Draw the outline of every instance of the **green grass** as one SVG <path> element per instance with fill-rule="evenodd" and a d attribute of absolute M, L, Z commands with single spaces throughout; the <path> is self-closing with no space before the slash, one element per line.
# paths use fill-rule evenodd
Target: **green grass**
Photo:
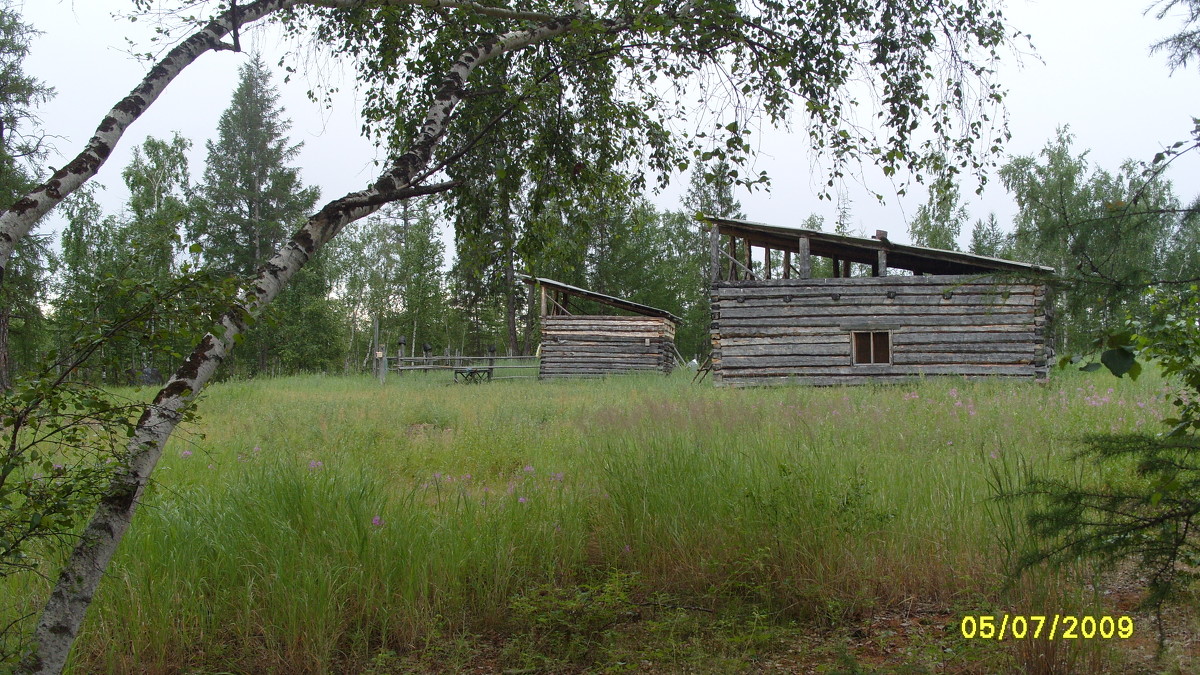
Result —
<path fill-rule="evenodd" d="M 1028 382 L 935 380 L 888 388 L 719 390 L 674 376 L 447 386 L 445 377 L 409 375 L 380 384 L 368 378 L 303 377 L 216 385 L 204 397 L 198 433 L 173 440 L 92 609 L 76 648 L 74 672 L 453 672 L 474 661 L 516 668 L 623 670 L 628 665 L 724 663 L 711 673 L 740 668 L 778 647 L 783 636 L 837 630 L 878 612 L 918 601 L 967 610 L 1067 601 L 1068 590 L 1047 599 L 1004 587 L 1004 536 L 1021 516 L 992 503 L 989 480 L 1025 461 L 1058 472 L 1081 432 L 1154 428 L 1165 410 L 1159 381 L 1061 375 L 1045 387 Z M 1 580 L 0 626 L 42 601 L 47 584 L 28 578 Z M 983 650 L 1000 665 L 1013 654 Z"/>

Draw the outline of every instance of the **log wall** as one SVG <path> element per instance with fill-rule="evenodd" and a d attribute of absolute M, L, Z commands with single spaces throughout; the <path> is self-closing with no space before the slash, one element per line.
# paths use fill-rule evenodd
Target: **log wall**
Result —
<path fill-rule="evenodd" d="M 558 315 L 542 317 L 542 350 L 539 375 L 544 378 L 572 376 L 597 376 L 642 371 L 656 371 L 668 374 L 674 368 L 674 343 L 675 325 L 670 319 L 645 316 Z"/>
<path fill-rule="evenodd" d="M 713 282 L 712 299 L 713 376 L 717 386 L 752 386 L 790 383 L 824 385 L 895 381 L 922 375 L 1045 377 L 1053 355 L 1047 339 L 1046 285 L 1035 282 L 1015 282 L 976 276 L 889 276 L 881 277 Z M 855 365 L 852 361 L 852 331 L 887 331 L 891 341 L 891 363 Z"/>

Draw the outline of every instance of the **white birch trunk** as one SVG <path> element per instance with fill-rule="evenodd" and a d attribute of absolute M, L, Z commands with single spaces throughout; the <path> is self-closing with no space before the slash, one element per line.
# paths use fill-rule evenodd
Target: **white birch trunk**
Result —
<path fill-rule="evenodd" d="M 526 30 L 513 31 L 465 51 L 451 67 L 410 150 L 398 158 L 373 186 L 329 203 L 313 216 L 264 266 L 248 290 L 246 305 L 232 308 L 221 318 L 222 335 L 207 334 L 143 413 L 127 449 L 128 459 L 117 474 L 59 577 L 36 628 L 33 650 L 21 663 L 18 673 L 60 673 L 96 588 L 131 521 L 139 499 L 167 441 L 180 419 L 184 408 L 199 394 L 247 327 L 247 317 L 257 317 L 298 270 L 348 223 L 374 212 L 385 203 L 433 189 L 412 188 L 411 183 L 428 165 L 434 148 L 444 134 L 449 117 L 461 99 L 468 79 L 477 66 L 502 54 L 566 33 L 572 27 L 572 17 L 563 17 Z M 265 0 L 260 5 L 284 6 L 291 0 Z"/>

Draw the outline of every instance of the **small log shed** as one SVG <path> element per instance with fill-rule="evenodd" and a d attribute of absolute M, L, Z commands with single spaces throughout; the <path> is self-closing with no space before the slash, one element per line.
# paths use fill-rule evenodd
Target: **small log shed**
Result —
<path fill-rule="evenodd" d="M 1053 307 L 1048 301 L 1046 280 L 1054 269 L 972 254 L 891 243 L 885 230 L 868 239 L 809 230 L 777 227 L 741 220 L 704 217 L 710 235 L 712 371 L 716 386 L 751 386 L 789 383 L 823 385 L 887 382 L 928 375 L 1046 377 L 1054 353 L 1046 338 Z M 817 267 L 833 277 L 812 278 Z M 832 260 L 817 265 L 818 256 Z M 851 276 L 857 262 L 860 276 Z"/>
<path fill-rule="evenodd" d="M 677 353 L 674 342 L 675 330 L 681 319 L 666 311 L 615 297 L 579 288 L 549 279 L 523 276 L 523 282 L 540 288 L 541 341 L 540 378 L 583 376 L 601 376 L 623 373 L 655 371 L 668 374 L 674 369 Z M 572 313 L 572 299 L 586 299 L 633 315 L 601 315 Z"/>

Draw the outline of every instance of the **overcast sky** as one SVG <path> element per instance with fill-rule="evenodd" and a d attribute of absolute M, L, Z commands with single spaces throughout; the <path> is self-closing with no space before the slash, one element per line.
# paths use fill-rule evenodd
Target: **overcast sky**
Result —
<path fill-rule="evenodd" d="M 1005 10 L 1013 26 L 1031 35 L 1037 56 L 1007 59 L 999 78 L 1009 91 L 1006 101 L 1012 137 L 1005 154 L 1037 154 L 1060 125 L 1069 124 L 1079 149 L 1090 148 L 1092 165 L 1115 171 L 1125 158 L 1149 159 L 1164 146 L 1189 137 L 1193 115 L 1200 116 L 1200 72 L 1196 67 L 1170 75 L 1163 56 L 1149 54 L 1149 46 L 1178 27 L 1178 22 L 1142 15 L 1147 3 L 1110 0 L 1013 0 Z M 124 0 L 16 0 L 26 20 L 42 32 L 25 64 L 28 73 L 54 86 L 58 96 L 41 110 L 41 118 L 61 156 L 48 161 L 57 167 L 80 150 L 106 112 L 142 79 L 147 66 L 128 55 L 127 37 L 142 51 L 150 50 L 148 26 L 111 16 L 132 5 Z M 248 58 L 245 53 L 208 53 L 184 72 L 126 135 L 97 178 L 109 189 L 103 203 L 114 212 L 125 198 L 120 173 L 134 148 L 148 135 L 165 138 L 177 130 L 195 142 L 191 156 L 192 174 L 198 180 L 204 167 L 204 139 L 214 137 L 218 117 L 229 104 L 239 65 Z M 305 183 L 320 186 L 324 200 L 364 187 L 379 172 L 373 162 L 380 153 L 361 136 L 353 84 L 326 72 L 342 90 L 332 110 L 310 103 L 305 95 L 311 84 L 303 74 L 286 85 L 276 76 L 287 115 L 293 122 L 292 138 L 305 144 L 298 161 Z M 801 125 L 796 133 L 765 133 L 756 166 L 773 176 L 772 192 L 738 193 L 748 219 L 793 227 L 812 212 L 832 223 L 836 206 L 816 197 L 825 179 L 816 168 Z M 872 167 L 862 167 L 861 176 L 871 190 L 849 185 L 854 224 L 865 233 L 888 229 L 893 240 L 907 241 L 907 223 L 925 197 L 921 188 L 900 200 L 891 183 Z M 973 194 L 974 185 L 963 186 L 972 220 L 995 211 L 1006 228 L 1015 209 L 995 179 L 981 198 Z M 1182 199 L 1200 195 L 1200 156 L 1178 162 L 1170 174 Z M 269 31 L 243 36 L 244 46 L 262 50 L 269 65 L 277 62 L 284 45 Z M 687 177 L 652 199 L 662 207 L 676 208 Z M 887 204 L 875 204 L 871 191 L 885 194 Z"/>

